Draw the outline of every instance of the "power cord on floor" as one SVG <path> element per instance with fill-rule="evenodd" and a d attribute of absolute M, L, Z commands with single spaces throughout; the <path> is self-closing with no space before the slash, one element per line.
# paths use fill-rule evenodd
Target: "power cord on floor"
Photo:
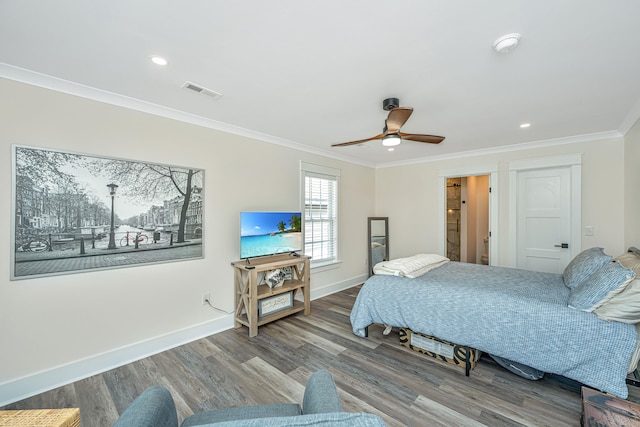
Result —
<path fill-rule="evenodd" d="M 233 314 L 233 312 L 228 312 L 224 310 L 218 308 L 212 305 L 209 299 L 204 299 L 205 303 L 213 309 L 226 314 Z"/>

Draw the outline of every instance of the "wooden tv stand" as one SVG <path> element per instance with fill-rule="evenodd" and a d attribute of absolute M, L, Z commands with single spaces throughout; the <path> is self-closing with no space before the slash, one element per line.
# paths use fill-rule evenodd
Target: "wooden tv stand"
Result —
<path fill-rule="evenodd" d="M 288 254 L 233 262 L 235 290 L 235 328 L 239 328 L 243 325 L 249 327 L 249 337 L 255 337 L 258 333 L 258 327 L 289 315 L 303 311 L 305 315 L 309 315 L 311 310 L 310 299 L 310 257 L 303 255 L 296 256 Z M 291 280 L 285 280 L 281 286 L 271 288 L 265 284 L 260 286 L 259 282 L 268 271 L 278 269 L 291 266 Z M 260 316 L 269 303 L 282 304 L 277 300 L 290 301 L 292 306 L 283 308 L 278 308 Z M 302 301 L 296 300 L 295 296 L 302 296 Z M 262 305 L 263 310 L 259 310 Z"/>

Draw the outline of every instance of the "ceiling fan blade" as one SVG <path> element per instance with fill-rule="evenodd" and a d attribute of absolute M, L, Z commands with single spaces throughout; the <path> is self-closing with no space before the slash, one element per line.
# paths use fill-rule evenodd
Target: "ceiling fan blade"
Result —
<path fill-rule="evenodd" d="M 336 147 L 354 145 L 358 144 L 372 140 L 381 139 L 384 135 L 385 134 L 380 134 L 373 137 L 365 139 L 347 142 L 334 144 L 330 145 L 333 147 Z"/>
<path fill-rule="evenodd" d="M 438 144 L 443 141 L 446 137 L 431 135 L 419 134 L 415 134 L 399 133 L 399 134 L 403 140 L 407 140 L 426 143 Z"/>
<path fill-rule="evenodd" d="M 404 124 L 409 118 L 413 112 L 413 108 L 409 107 L 397 107 L 390 110 L 388 117 L 386 120 L 386 133 L 391 134 L 397 133 Z"/>

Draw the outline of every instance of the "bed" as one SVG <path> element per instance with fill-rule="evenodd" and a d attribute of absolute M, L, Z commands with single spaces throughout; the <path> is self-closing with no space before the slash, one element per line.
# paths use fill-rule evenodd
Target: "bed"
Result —
<path fill-rule="evenodd" d="M 631 283 L 640 287 L 634 271 L 613 260 L 599 248 L 591 248 L 578 255 L 561 275 L 510 268 L 442 261 L 426 272 L 414 278 L 407 277 L 406 271 L 396 269 L 372 276 L 365 282 L 355 302 L 350 316 L 353 332 L 360 337 L 366 337 L 368 327 L 374 323 L 403 328 L 463 345 L 549 373 L 558 374 L 622 398 L 628 397 L 626 378 L 631 366 L 638 363 L 637 312 L 622 319 L 601 319 L 595 309 L 604 307 L 601 300 L 624 297 Z M 625 296 L 638 302 L 639 293 Z M 594 290 L 593 282 L 602 289 L 602 282 L 607 282 L 603 289 Z M 378 272 L 385 269 L 375 266 Z"/>

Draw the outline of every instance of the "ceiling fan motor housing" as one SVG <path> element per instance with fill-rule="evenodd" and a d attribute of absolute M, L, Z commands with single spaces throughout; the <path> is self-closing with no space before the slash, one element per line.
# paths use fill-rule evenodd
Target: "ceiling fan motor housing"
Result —
<path fill-rule="evenodd" d="M 397 98 L 388 98 L 383 101 L 383 108 L 385 111 L 389 111 L 395 108 L 399 107 L 399 99 Z"/>

